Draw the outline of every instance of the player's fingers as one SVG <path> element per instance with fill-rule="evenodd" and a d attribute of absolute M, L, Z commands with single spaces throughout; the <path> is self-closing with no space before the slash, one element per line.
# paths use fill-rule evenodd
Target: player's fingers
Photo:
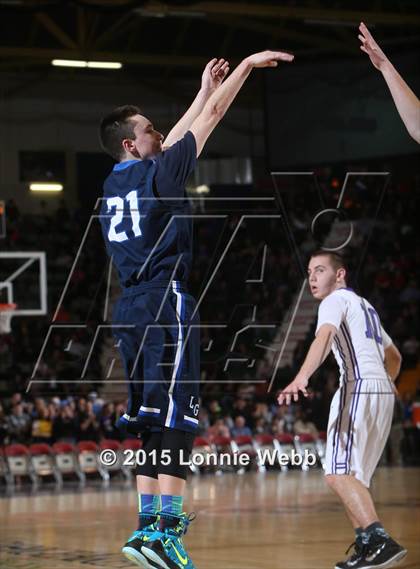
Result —
<path fill-rule="evenodd" d="M 369 51 L 362 45 L 360 47 L 361 50 L 369 55 Z"/>
<path fill-rule="evenodd" d="M 306 389 L 307 388 L 302 387 L 301 390 L 302 394 L 306 397 L 308 397 L 308 393 Z"/>
<path fill-rule="evenodd" d="M 291 61 L 294 59 L 294 55 L 286 52 L 274 51 L 266 50 L 268 51 L 258 54 L 260 60 L 260 64 L 263 63 L 269 64 L 273 61 Z"/>
<path fill-rule="evenodd" d="M 370 40 L 368 39 L 364 39 L 363 44 L 367 49 L 374 49 L 375 44 Z"/>
<path fill-rule="evenodd" d="M 284 51 L 280 51 L 279 53 L 279 57 L 276 59 L 280 59 L 282 61 L 293 61 L 295 57 L 292 53 L 287 53 Z"/>
<path fill-rule="evenodd" d="M 213 69 L 212 68 L 211 73 L 213 78 L 223 77 L 224 76 L 224 72 L 223 72 L 222 68 L 217 68 Z"/>
<path fill-rule="evenodd" d="M 371 42 L 375 42 L 375 41 L 372 35 L 369 30 L 365 24 L 363 24 L 362 31 L 363 34 L 367 40 Z"/>
<path fill-rule="evenodd" d="M 295 402 L 298 401 L 299 395 L 299 393 L 297 389 L 295 392 L 294 390 L 293 397 L 293 398 Z"/>
<path fill-rule="evenodd" d="M 228 66 L 224 68 L 223 68 L 221 72 L 223 77 L 226 77 L 228 74 L 230 70 L 229 66 Z"/>
<path fill-rule="evenodd" d="M 212 69 L 215 73 L 216 72 L 224 65 L 225 61 L 226 60 L 222 58 L 222 59 L 217 60 Z"/>
<path fill-rule="evenodd" d="M 217 77 L 222 78 L 226 76 L 228 72 L 229 68 L 229 64 L 230 63 L 226 62 L 218 69 L 216 76 L 217 74 Z"/>
<path fill-rule="evenodd" d="M 364 43 L 367 41 L 365 37 L 363 35 L 359 34 L 358 37 L 361 42 Z"/>
<path fill-rule="evenodd" d="M 294 55 L 289 53 L 283 52 L 277 52 L 273 58 L 271 58 L 275 60 L 288 61 L 293 61 L 294 57 Z"/>
<path fill-rule="evenodd" d="M 368 36 L 372 37 L 368 28 L 364 22 L 361 22 L 359 26 L 359 28 L 362 32 L 364 35 L 368 35 Z"/>
<path fill-rule="evenodd" d="M 216 63 L 217 62 L 217 58 L 212 58 L 207 64 L 205 70 L 207 70 L 211 71 L 213 67 Z"/>
<path fill-rule="evenodd" d="M 286 394 L 285 401 L 286 405 L 290 405 L 291 400 L 291 396 L 290 392 L 287 392 Z"/>

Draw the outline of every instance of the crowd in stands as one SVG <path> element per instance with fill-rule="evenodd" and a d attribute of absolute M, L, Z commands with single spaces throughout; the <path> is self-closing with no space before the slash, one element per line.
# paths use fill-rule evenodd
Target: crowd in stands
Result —
<path fill-rule="evenodd" d="M 93 391 L 86 397 L 70 397 L 63 399 L 57 396 L 49 397 L 23 397 L 21 393 L 16 392 L 0 406 L 0 444 L 52 442 L 77 442 L 83 440 L 92 440 L 97 442 L 102 439 L 121 440 L 124 436 L 115 427 L 116 420 L 125 412 L 124 402 L 114 403 L 106 402 Z M 255 403 L 249 397 L 238 398 L 229 404 L 225 401 L 221 403 L 215 399 L 209 401 L 208 407 L 203 406 L 200 412 L 200 425 L 198 434 L 211 439 L 218 436 L 234 437 L 262 434 L 310 434 L 317 438 L 319 429 L 308 417 L 307 412 L 299 406 L 281 407 L 263 402 Z"/>
<path fill-rule="evenodd" d="M 0 446 L 17 443 L 21 444 L 66 442 L 73 443 L 86 440 L 99 442 L 105 439 L 120 441 L 131 435 L 123 434 L 115 427 L 116 420 L 125 412 L 125 402 L 106 402 L 96 392 L 92 392 L 86 397 L 36 397 L 24 396 L 19 392 L 15 392 L 0 404 Z M 274 402 L 270 404 L 262 401 L 256 402 L 246 385 L 235 399 L 212 399 L 202 406 L 199 415 L 200 423 L 197 435 L 204 437 L 211 441 L 219 437 L 228 437 L 232 438 L 265 434 L 276 436 L 287 434 L 292 435 L 310 434 L 316 440 L 325 429 L 325 423 L 320 420 L 320 414 L 315 413 L 317 400 L 327 407 L 328 403 L 321 393 L 315 393 L 305 405 L 294 404 L 289 407 L 278 407 Z M 411 415 L 411 403 L 399 401 L 395 416 L 394 426 L 391 434 L 389 462 L 393 464 L 416 463 L 415 456 L 411 456 L 413 443 L 411 434 L 415 429 Z M 407 436 L 406 448 L 401 448 L 405 432 Z"/>
<path fill-rule="evenodd" d="M 203 348 L 211 344 L 211 358 L 203 351 L 202 372 L 202 404 L 200 414 L 200 434 L 207 436 L 269 433 L 316 434 L 326 430 L 330 402 L 337 387 L 337 367 L 331 358 L 314 377 L 311 397 L 302 404 L 279 408 L 275 401 L 276 389 L 289 382 L 300 366 L 312 334 L 297 346 L 292 365 L 282 370 L 272 392 L 266 393 L 271 370 L 264 367 L 258 343 L 270 344 L 275 334 L 270 328 L 242 334 L 233 345 L 229 340 L 252 319 L 255 305 L 259 323 L 280 325 L 292 301 L 302 275 L 286 238 L 279 239 L 279 221 L 264 219 L 243 223 L 213 277 L 205 300 L 200 307 Z M 115 421 L 125 410 L 124 401 L 104 401 L 101 397 L 101 385 L 89 383 L 89 373 L 81 385 L 66 390 L 66 384 L 55 381 L 73 377 L 75 372 L 74 356 L 83 357 L 87 350 L 86 335 L 103 321 L 102 304 L 97 302 L 107 269 L 105 254 L 98 227 L 91 235 L 92 245 L 83 248 L 56 321 L 64 323 L 87 323 L 87 330 L 74 332 L 70 348 L 66 351 L 59 337 L 42 372 L 49 380 L 48 384 L 22 397 L 30 375 L 71 267 L 89 217 L 78 211 L 70 212 L 63 202 L 56 212 L 48 212 L 44 205 L 38 215 L 21 215 L 16 204 L 9 202 L 7 206 L 8 229 L 6 247 L 10 250 L 43 250 L 47 251 L 50 313 L 46 318 L 15 318 L 12 335 L 0 335 L 0 379 L 4 396 L 0 412 L 0 443 L 38 441 L 119 439 L 120 435 L 114 428 Z M 391 181 L 381 205 L 380 218 L 372 235 L 356 283 L 360 292 L 370 300 L 380 314 L 384 326 L 402 353 L 404 370 L 416 369 L 420 378 L 419 356 L 420 340 L 420 227 L 416 219 L 419 197 L 418 180 L 410 176 Z M 227 234 L 212 220 L 195 224 L 194 264 L 190 285 L 192 294 L 199 295 L 216 265 L 215 244 L 224 247 L 241 215 L 231 216 Z M 301 191 L 293 198 L 291 224 L 294 240 L 302 251 L 309 252 L 312 236 L 308 232 L 313 213 Z M 358 230 L 365 231 L 369 224 L 369 216 L 374 209 L 365 186 L 361 182 L 348 197 L 346 207 L 351 211 L 357 208 Z M 411 416 L 412 405 L 420 396 L 415 384 L 396 404 L 395 429 L 407 432 L 413 428 Z M 331 172 L 319 171 L 318 178 L 321 190 L 331 194 L 327 206 L 335 203 L 340 189 L 331 186 Z M 264 283 L 258 284 L 262 242 L 268 245 Z M 101 377 L 100 348 L 93 353 L 90 371 L 92 376 Z M 224 333 L 215 333 L 205 322 L 225 325 Z M 254 358 L 258 365 L 247 365 Z M 226 366 L 227 355 L 233 361 Z"/>
<path fill-rule="evenodd" d="M 123 404 L 106 403 L 93 393 L 87 398 L 83 397 L 63 399 L 56 396 L 49 398 L 42 397 L 28 398 L 23 398 L 21 393 L 17 392 L 12 395 L 9 401 L 0 407 L 0 444 L 7 444 L 19 443 L 23 444 L 44 442 L 50 444 L 54 442 L 76 442 L 84 440 L 91 440 L 97 442 L 101 439 L 120 439 L 120 433 L 116 430 L 114 425 L 116 420 L 124 411 Z"/>

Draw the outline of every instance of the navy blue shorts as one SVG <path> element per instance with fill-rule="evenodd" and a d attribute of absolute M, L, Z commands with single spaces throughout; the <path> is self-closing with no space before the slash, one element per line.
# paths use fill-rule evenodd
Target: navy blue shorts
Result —
<path fill-rule="evenodd" d="M 123 361 L 128 384 L 128 401 L 127 416 L 136 418 L 149 427 L 166 427 L 194 433 L 198 425 L 200 370 L 200 343 L 199 318 L 195 300 L 176 280 L 168 285 L 150 282 L 131 287 L 125 291 L 115 306 L 113 318 L 113 330 Z"/>

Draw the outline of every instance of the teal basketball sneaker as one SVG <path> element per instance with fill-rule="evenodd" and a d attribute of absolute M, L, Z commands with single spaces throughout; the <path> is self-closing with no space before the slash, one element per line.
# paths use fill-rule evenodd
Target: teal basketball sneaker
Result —
<path fill-rule="evenodd" d="M 142 554 L 141 549 L 143 545 L 149 541 L 153 534 L 153 539 L 158 539 L 158 535 L 163 536 L 162 532 L 157 531 L 159 522 L 155 522 L 141 530 L 134 531 L 122 549 L 122 552 L 127 559 L 136 565 L 144 569 L 155 569 L 160 566 L 152 563 Z"/>
<path fill-rule="evenodd" d="M 161 532 L 157 532 L 153 535 L 151 535 L 149 540 L 142 546 L 141 551 L 146 558 L 154 563 L 156 567 L 163 569 L 195 569 L 193 564 L 183 545 L 182 538 L 187 531 L 188 526 L 195 518 L 194 514 L 189 515 L 184 513 L 179 516 L 175 516 L 167 513 L 159 513 L 160 518 L 175 522 L 177 523 L 172 527 L 167 527 Z"/>

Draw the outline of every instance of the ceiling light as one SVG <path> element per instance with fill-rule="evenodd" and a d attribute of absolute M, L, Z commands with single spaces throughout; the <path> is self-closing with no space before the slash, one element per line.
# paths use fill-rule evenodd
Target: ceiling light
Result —
<path fill-rule="evenodd" d="M 63 189 L 63 185 L 59 183 L 37 182 L 33 182 L 32 184 L 31 182 L 29 187 L 31 191 L 38 192 L 61 192 Z"/>
<path fill-rule="evenodd" d="M 109 69 L 121 69 L 122 67 L 122 63 L 118 62 L 93 61 L 89 61 L 87 62 L 87 66 L 88 68 Z"/>
<path fill-rule="evenodd" d="M 119 62 L 97 61 L 69 60 L 63 59 L 53 59 L 51 63 L 54 66 L 64 67 L 85 68 L 108 69 L 121 69 L 123 64 Z"/>
<path fill-rule="evenodd" d="M 87 67 L 87 61 L 77 60 L 55 59 L 54 58 L 51 62 L 53 66 L 68 67 L 75 67 L 82 68 Z"/>

